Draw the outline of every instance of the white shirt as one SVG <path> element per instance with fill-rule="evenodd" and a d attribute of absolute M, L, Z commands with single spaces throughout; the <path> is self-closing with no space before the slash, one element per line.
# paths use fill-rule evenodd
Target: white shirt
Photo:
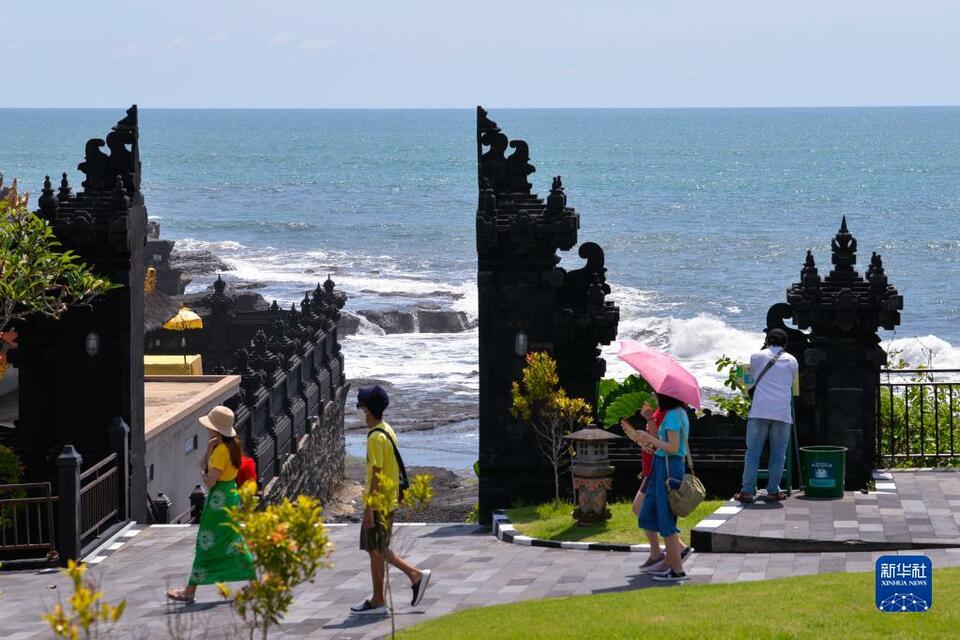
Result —
<path fill-rule="evenodd" d="M 794 381 L 798 374 L 799 367 L 796 359 L 788 353 L 783 353 L 755 386 L 755 390 L 749 417 L 792 423 L 791 400 Z M 783 351 L 782 347 L 774 346 L 752 355 L 750 361 L 750 370 L 753 378 L 756 379 L 776 354 Z"/>

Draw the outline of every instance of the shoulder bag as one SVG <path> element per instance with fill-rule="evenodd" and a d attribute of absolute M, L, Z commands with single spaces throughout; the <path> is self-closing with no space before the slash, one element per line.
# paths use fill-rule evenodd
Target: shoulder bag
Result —
<path fill-rule="evenodd" d="M 685 430 L 681 429 L 684 444 L 686 451 L 686 460 L 690 468 L 690 473 L 685 473 L 679 489 L 669 489 L 669 464 L 667 469 L 668 481 L 668 501 L 671 511 L 679 517 L 685 517 L 694 511 L 705 498 L 705 488 L 701 481 L 695 476 L 694 466 Z"/>

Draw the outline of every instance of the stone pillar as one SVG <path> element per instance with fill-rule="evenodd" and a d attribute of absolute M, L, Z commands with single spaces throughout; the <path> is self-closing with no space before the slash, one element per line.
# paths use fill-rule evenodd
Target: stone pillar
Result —
<path fill-rule="evenodd" d="M 110 453 L 117 453 L 119 478 L 118 485 L 118 519 L 123 522 L 129 518 L 130 510 L 130 466 L 129 443 L 129 428 L 122 418 L 118 417 L 113 420 L 108 430 L 108 437 L 110 445 Z"/>
<path fill-rule="evenodd" d="M 56 461 L 58 482 L 58 521 L 57 526 L 58 530 L 57 543 L 60 562 L 65 566 L 69 559 L 79 560 L 82 551 L 81 538 L 82 529 L 80 505 L 80 469 L 83 461 L 80 455 L 72 445 L 68 444 L 63 447 L 62 452 Z"/>

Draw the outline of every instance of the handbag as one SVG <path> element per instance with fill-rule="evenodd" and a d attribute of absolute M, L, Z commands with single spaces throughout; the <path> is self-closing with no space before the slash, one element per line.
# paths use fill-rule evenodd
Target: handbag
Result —
<path fill-rule="evenodd" d="M 752 400 L 754 396 L 755 390 L 764 376 L 785 351 L 781 350 L 780 352 L 774 355 L 761 372 L 751 388 L 747 390 L 748 397 Z"/>
<path fill-rule="evenodd" d="M 399 451 L 395 442 L 384 429 L 374 428 L 369 431 L 367 435 L 368 439 L 373 432 L 379 432 L 383 434 L 392 445 L 395 456 L 398 466 L 399 475 L 398 490 L 398 501 L 402 502 L 406 491 L 410 485 L 406 469 Z"/>
<path fill-rule="evenodd" d="M 686 460 L 690 468 L 690 473 L 685 473 L 679 489 L 670 489 L 668 477 L 668 501 L 671 511 L 679 518 L 685 517 L 694 511 L 705 498 L 706 493 L 704 485 L 695 475 L 694 466 L 685 431 L 683 431 L 683 439 L 686 451 Z"/>

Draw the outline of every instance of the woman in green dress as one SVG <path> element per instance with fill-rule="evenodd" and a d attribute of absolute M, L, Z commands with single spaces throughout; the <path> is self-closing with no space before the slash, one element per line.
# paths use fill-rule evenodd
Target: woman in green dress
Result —
<path fill-rule="evenodd" d="M 204 460 L 202 478 L 208 492 L 200 523 L 193 566 L 186 588 L 166 591 L 167 597 L 174 601 L 193 603 L 198 585 L 252 580 L 255 576 L 252 556 L 244 544 L 241 536 L 231 528 L 227 508 L 239 505 L 236 478 L 241 462 L 241 451 L 234 425 L 234 414 L 227 406 L 217 406 L 199 420 L 201 425 L 212 432 Z"/>

